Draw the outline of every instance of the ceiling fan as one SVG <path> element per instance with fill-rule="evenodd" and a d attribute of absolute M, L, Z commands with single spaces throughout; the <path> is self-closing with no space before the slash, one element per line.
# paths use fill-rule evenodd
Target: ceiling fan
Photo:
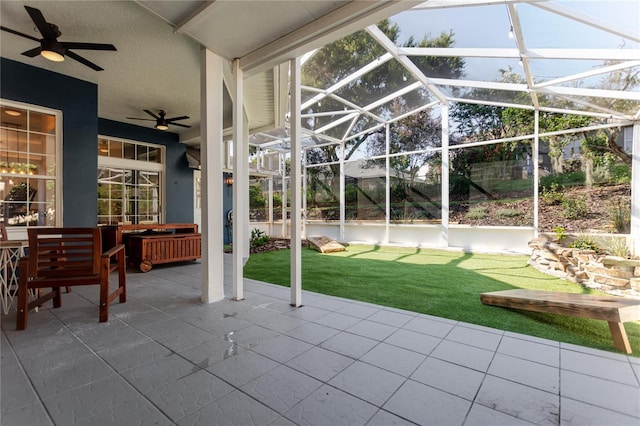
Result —
<path fill-rule="evenodd" d="M 115 45 L 107 44 L 72 42 L 61 42 L 56 39 L 62 35 L 57 25 L 47 22 L 40 10 L 28 6 L 24 6 L 43 38 L 39 39 L 35 37 L 15 30 L 0 26 L 0 30 L 8 32 L 40 43 L 40 47 L 35 48 L 24 52 L 21 54 L 30 57 L 35 57 L 39 54 L 49 60 L 56 62 L 64 61 L 65 55 L 97 71 L 104 69 L 70 50 L 72 49 L 87 50 L 93 50 L 116 51 Z"/>
<path fill-rule="evenodd" d="M 166 118 L 166 113 L 164 110 L 160 110 L 158 114 L 156 114 L 149 110 L 142 110 L 154 118 L 153 119 L 143 118 L 129 117 L 125 117 L 128 119 L 139 120 L 152 121 L 156 121 L 155 128 L 159 130 L 168 130 L 169 125 L 177 126 L 186 128 L 190 128 L 191 126 L 178 123 L 174 122 L 180 120 L 189 119 L 189 116 L 182 116 L 170 118 Z"/>

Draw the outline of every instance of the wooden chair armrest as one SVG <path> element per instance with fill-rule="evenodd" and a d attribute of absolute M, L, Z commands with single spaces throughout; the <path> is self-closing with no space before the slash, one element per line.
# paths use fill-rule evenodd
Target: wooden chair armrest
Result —
<path fill-rule="evenodd" d="M 101 257 L 104 258 L 108 258 L 112 257 L 119 252 L 125 250 L 125 245 L 123 244 L 119 244 L 102 253 Z"/>

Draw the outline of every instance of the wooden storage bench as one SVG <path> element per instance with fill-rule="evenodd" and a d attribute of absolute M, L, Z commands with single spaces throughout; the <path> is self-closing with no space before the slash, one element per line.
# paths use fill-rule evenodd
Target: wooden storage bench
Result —
<path fill-rule="evenodd" d="M 173 262 L 197 260 L 201 258 L 201 236 L 198 232 L 198 224 L 132 224 L 130 225 L 106 226 L 102 230 L 108 245 L 121 243 L 125 245 L 128 258 L 128 264 L 139 267 L 142 272 L 147 272 L 151 270 L 153 265 Z"/>
<path fill-rule="evenodd" d="M 623 323 L 640 320 L 640 300 L 611 296 L 588 294 L 554 292 L 519 289 L 482 293 L 480 297 L 483 304 L 517 309 L 602 320 L 608 321 L 609 326 L 616 349 L 629 354 L 632 352 Z"/>

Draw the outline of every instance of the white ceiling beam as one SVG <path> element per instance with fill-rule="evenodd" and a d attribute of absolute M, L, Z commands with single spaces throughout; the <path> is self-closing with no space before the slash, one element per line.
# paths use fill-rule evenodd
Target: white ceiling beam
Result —
<path fill-rule="evenodd" d="M 629 120 L 630 116 L 622 115 L 617 111 L 615 114 L 592 111 L 570 109 L 566 109 L 545 107 L 541 107 L 540 111 L 555 113 L 564 114 L 581 115 L 593 117 L 597 118 L 610 119 L 614 117 L 625 120 Z M 570 98 L 565 98 L 568 100 L 576 101 Z"/>
<path fill-rule="evenodd" d="M 448 100 L 452 102 L 464 103 L 478 105 L 483 105 L 499 107 L 506 108 L 516 108 L 529 110 L 533 110 L 535 109 L 532 105 L 528 104 L 520 104 L 504 102 L 496 101 L 491 101 L 475 99 L 461 98 L 453 97 Z"/>
<path fill-rule="evenodd" d="M 640 101 L 640 92 L 623 91 L 600 89 L 595 89 L 577 88 L 554 86 L 556 87 L 545 87 L 536 89 L 537 93 L 542 93 L 558 95 L 580 96 L 589 97 L 619 99 L 635 101 Z"/>
<path fill-rule="evenodd" d="M 376 121 L 383 123 L 386 121 L 372 113 L 370 111 L 375 108 L 393 100 L 394 99 L 419 88 L 423 85 L 419 82 L 415 82 L 397 91 L 363 107 L 359 108 L 360 113 L 365 113 Z M 350 120 L 355 116 L 357 118 L 359 114 L 351 114 L 336 120 L 314 131 L 321 133 Z"/>
<path fill-rule="evenodd" d="M 174 28 L 174 32 L 179 33 L 183 33 L 188 31 L 190 27 L 198 24 L 208 17 L 221 2 L 212 1 L 206 1 L 202 2 L 199 6 L 193 9 L 191 13 L 188 14 L 186 18 L 176 24 Z"/>
<path fill-rule="evenodd" d="M 459 57 L 494 58 L 502 58 L 517 59 L 522 56 L 531 59 L 563 59 L 586 60 L 609 60 L 632 61 L 640 59 L 640 49 L 580 49 L 526 48 L 522 53 L 516 48 L 438 48 L 402 47 L 398 49 L 398 54 L 409 56 Z"/>
<path fill-rule="evenodd" d="M 638 66 L 640 66 L 640 61 L 631 61 L 594 69 L 590 71 L 571 75 L 561 78 L 550 80 L 544 82 L 536 83 L 533 88 L 536 88 L 550 86 L 561 84 L 568 82 L 589 78 L 596 76 Z"/>
<path fill-rule="evenodd" d="M 432 83 L 429 77 L 425 76 L 423 72 L 404 54 L 400 54 L 397 46 L 375 25 L 371 25 L 366 28 L 367 32 L 388 52 L 392 54 L 394 58 L 430 92 L 438 99 L 443 102 L 446 100 L 446 96 L 436 87 Z"/>
<path fill-rule="evenodd" d="M 586 99 L 582 99 L 558 94 L 557 97 L 573 103 L 578 104 L 591 109 L 597 111 L 610 117 L 619 117 L 628 118 L 628 115 L 623 114 L 619 111 L 614 110 L 601 105 L 595 104 Z"/>
<path fill-rule="evenodd" d="M 599 20 L 597 17 L 585 15 L 574 9 L 569 9 L 561 6 L 555 3 L 547 2 L 541 2 L 537 3 L 533 3 L 532 5 L 544 10 L 574 21 L 590 26 L 599 30 L 637 42 L 640 42 L 640 31 L 627 31 L 621 28 L 616 28 L 615 22 Z"/>
<path fill-rule="evenodd" d="M 524 37 L 520 23 L 518 12 L 514 4 L 508 4 L 506 7 L 511 28 L 520 57 L 519 61 L 522 65 L 527 85 L 531 88 L 534 84 L 534 80 L 533 75 L 529 61 L 526 55 L 526 46 L 524 41 Z M 530 97 L 535 108 L 540 106 L 536 92 L 530 92 Z"/>
<path fill-rule="evenodd" d="M 302 114 L 301 117 L 304 118 L 310 118 L 327 116 L 340 115 L 345 115 L 353 113 L 358 111 L 351 109 L 347 109 L 349 110 L 339 110 L 333 111 L 319 112 L 306 114 Z"/>
<path fill-rule="evenodd" d="M 433 78 L 432 82 L 437 85 L 459 87 L 468 87 L 481 89 L 498 90 L 521 92 L 525 92 L 529 90 L 528 86 L 525 84 L 508 83 L 472 80 L 449 79 L 437 78 Z"/>
<path fill-rule="evenodd" d="M 471 7 L 476 6 L 503 5 L 507 3 L 535 3 L 549 0 L 429 0 L 413 7 L 412 10 L 444 9 L 448 8 Z"/>
<path fill-rule="evenodd" d="M 390 53 L 386 53 L 376 60 L 369 63 L 333 85 L 321 93 L 315 96 L 301 105 L 302 111 L 325 97 L 329 94 L 333 93 L 354 81 L 383 64 L 392 59 L 392 55 Z"/>
<path fill-rule="evenodd" d="M 359 30 L 368 25 L 373 24 L 410 8 L 420 2 L 412 0 L 372 0 L 370 1 L 351 1 L 344 6 L 328 14 L 323 16 L 304 26 L 240 58 L 240 63 L 245 73 L 251 74 L 263 71 L 289 59 L 300 56 L 313 49 L 318 48 Z"/>

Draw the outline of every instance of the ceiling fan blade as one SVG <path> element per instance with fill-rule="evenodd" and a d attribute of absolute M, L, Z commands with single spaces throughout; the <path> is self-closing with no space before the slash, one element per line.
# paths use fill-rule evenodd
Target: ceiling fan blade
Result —
<path fill-rule="evenodd" d="M 114 45 L 109 44 L 93 43 L 71 42 L 61 42 L 62 45 L 68 49 L 89 50 L 117 51 Z"/>
<path fill-rule="evenodd" d="M 46 39 L 51 39 L 56 40 L 57 36 L 52 29 L 45 19 L 43 15 L 40 10 L 28 6 L 24 6 L 31 18 L 34 23 L 42 35 Z"/>
<path fill-rule="evenodd" d="M 41 47 L 38 47 L 24 52 L 22 52 L 22 55 L 33 58 L 39 55 L 41 51 Z"/>
<path fill-rule="evenodd" d="M 67 50 L 65 53 L 67 56 L 97 71 L 101 71 L 104 69 L 99 66 L 80 56 L 71 51 Z"/>
<path fill-rule="evenodd" d="M 171 126 L 177 126 L 186 128 L 190 128 L 191 126 L 178 123 L 170 122 L 171 123 L 167 123 Z"/>
<path fill-rule="evenodd" d="M 157 120 L 144 118 L 130 117 L 124 117 L 127 119 L 137 120 L 150 121 L 155 121 Z"/>
<path fill-rule="evenodd" d="M 155 118 L 154 119 L 158 120 L 160 117 L 151 111 L 147 109 L 142 110 L 151 116 Z"/>
<path fill-rule="evenodd" d="M 167 118 L 166 121 L 169 122 L 176 121 L 178 120 L 189 119 L 189 116 L 179 116 L 181 117 Z"/>
<path fill-rule="evenodd" d="M 38 42 L 41 40 L 33 36 L 25 34 L 21 32 L 14 30 L 1 26 L 0 25 L 0 30 L 5 31 L 11 33 L 15 35 L 21 36 L 28 39 Z"/>

